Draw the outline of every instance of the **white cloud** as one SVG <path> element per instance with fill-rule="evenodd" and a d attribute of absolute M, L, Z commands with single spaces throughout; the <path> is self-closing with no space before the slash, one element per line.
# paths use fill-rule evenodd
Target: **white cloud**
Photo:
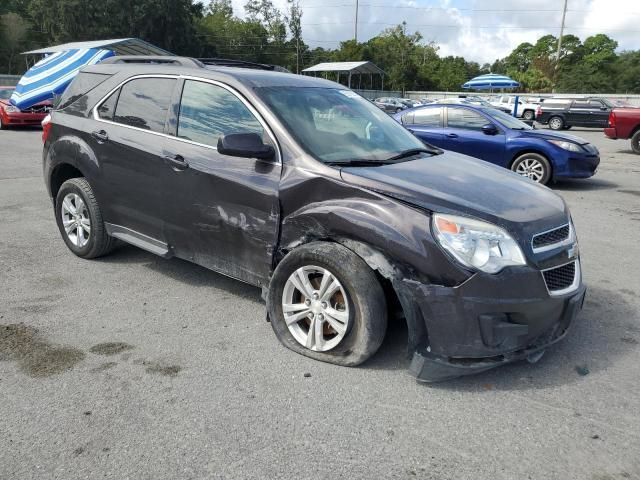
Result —
<path fill-rule="evenodd" d="M 386 28 L 407 21 L 407 32 L 419 31 L 426 41 L 434 41 L 440 45 L 440 54 L 461 56 L 480 63 L 491 62 L 507 55 L 519 44 L 526 41 L 534 43 L 542 36 L 548 34 L 558 35 L 561 21 L 562 0 L 360 0 L 358 34 L 360 41 L 373 37 Z M 636 0 L 569 0 L 565 33 L 572 33 L 584 40 L 587 36 L 604 32 L 618 41 L 621 49 L 640 49 L 640 3 Z M 336 48 L 340 40 L 352 39 L 354 34 L 355 0 L 302 0 L 303 16 L 303 34 L 306 43 L 314 47 Z M 240 16 L 244 15 L 243 6 L 246 0 L 233 0 L 234 12 Z M 274 4 L 284 11 L 287 7 L 287 0 L 274 0 Z"/>

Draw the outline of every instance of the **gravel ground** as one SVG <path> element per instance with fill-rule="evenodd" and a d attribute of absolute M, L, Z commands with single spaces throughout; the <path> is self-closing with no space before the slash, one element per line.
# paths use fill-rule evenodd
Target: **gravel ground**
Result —
<path fill-rule="evenodd" d="M 60 239 L 42 180 L 40 131 L 0 131 L 0 479 L 187 479 L 191 478 L 446 479 L 640 479 L 640 260 L 640 156 L 631 154 L 628 141 L 608 141 L 600 131 L 575 130 L 602 150 L 602 166 L 594 179 L 559 184 L 554 187 L 570 203 L 580 240 L 584 274 L 589 290 L 585 307 L 571 335 L 549 351 L 538 364 L 519 363 L 480 375 L 436 385 L 420 385 L 407 374 L 404 352 L 405 326 L 392 325 L 381 351 L 361 368 L 343 368 L 311 361 L 280 346 L 266 321 L 260 291 L 180 260 L 164 260 L 130 246 L 98 261 L 82 261 L 71 254 Z"/>

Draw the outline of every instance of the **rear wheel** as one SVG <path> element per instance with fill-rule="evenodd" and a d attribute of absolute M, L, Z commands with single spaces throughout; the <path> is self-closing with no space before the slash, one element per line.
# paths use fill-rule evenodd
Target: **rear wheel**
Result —
<path fill-rule="evenodd" d="M 282 344 L 293 351 L 318 360 L 345 366 L 355 366 L 365 361 L 379 349 L 384 337 L 387 323 L 385 298 L 384 293 L 374 273 L 364 261 L 350 250 L 338 244 L 323 242 L 315 242 L 299 247 L 287 255 L 277 267 L 272 278 L 268 296 L 268 310 L 273 330 Z"/>
<path fill-rule="evenodd" d="M 56 220 L 63 239 L 70 250 L 76 255 L 82 258 L 88 259 L 102 256 L 110 252 L 116 244 L 116 240 L 108 235 L 105 228 L 100 208 L 89 183 L 83 178 L 74 178 L 64 182 L 60 188 L 56 197 L 55 212 Z"/>
<path fill-rule="evenodd" d="M 564 121 L 561 117 L 555 116 L 551 118 L 550 119 L 548 123 L 550 129 L 555 130 L 560 130 L 564 128 L 565 124 L 564 125 Z"/>
<path fill-rule="evenodd" d="M 551 167 L 548 160 L 543 155 L 535 153 L 526 153 L 516 158 L 512 165 L 511 170 L 538 183 L 546 185 L 549 181 L 551 177 Z"/>
<path fill-rule="evenodd" d="M 531 110 L 525 110 L 523 114 L 523 119 L 529 121 L 533 120 L 535 117 L 535 113 Z"/>
<path fill-rule="evenodd" d="M 631 147 L 634 153 L 639 154 L 640 154 L 640 130 L 639 130 L 632 136 L 631 141 Z"/>

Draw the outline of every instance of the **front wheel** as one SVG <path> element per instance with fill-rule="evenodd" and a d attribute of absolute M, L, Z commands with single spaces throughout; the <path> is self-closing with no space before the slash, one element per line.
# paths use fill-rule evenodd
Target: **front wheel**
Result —
<path fill-rule="evenodd" d="M 523 119 L 529 121 L 534 120 L 535 116 L 534 112 L 530 110 L 526 110 L 523 114 Z"/>
<path fill-rule="evenodd" d="M 402 110 L 402 108 L 396 108 L 395 113 L 400 113 Z"/>
<path fill-rule="evenodd" d="M 511 170 L 520 175 L 528 178 L 538 183 L 545 185 L 548 183 L 551 177 L 551 167 L 548 160 L 542 155 L 535 153 L 527 153 L 516 158 L 511 167 Z"/>
<path fill-rule="evenodd" d="M 267 306 L 273 330 L 282 344 L 293 351 L 320 361 L 346 366 L 360 365 L 377 351 L 383 341 L 387 323 L 385 294 L 374 273 L 364 261 L 349 249 L 338 244 L 325 242 L 314 242 L 294 249 L 277 266 L 271 281 L 267 302 Z"/>
<path fill-rule="evenodd" d="M 640 130 L 639 130 L 632 136 L 631 141 L 631 147 L 634 153 L 639 154 L 640 154 Z"/>
<path fill-rule="evenodd" d="M 0 115 L 0 130 L 3 130 L 7 128 L 5 124 L 3 123 L 2 118 Z"/>
<path fill-rule="evenodd" d="M 549 120 L 548 124 L 550 129 L 555 130 L 560 130 L 564 128 L 565 124 L 564 125 L 564 121 L 561 117 L 555 116 Z"/>

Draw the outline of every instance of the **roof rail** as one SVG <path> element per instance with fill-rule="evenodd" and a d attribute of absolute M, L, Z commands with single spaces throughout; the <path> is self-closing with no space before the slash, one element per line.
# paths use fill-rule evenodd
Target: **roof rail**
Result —
<path fill-rule="evenodd" d="M 193 60 L 195 60 L 200 62 L 205 65 L 212 66 L 224 66 L 231 67 L 248 68 L 264 70 L 277 70 L 277 66 L 247 61 L 241 60 L 232 59 L 216 58 L 198 58 Z"/>
<path fill-rule="evenodd" d="M 104 64 L 154 64 L 171 65 L 187 67 L 201 68 L 204 66 L 203 63 L 195 59 L 187 57 L 171 56 L 157 56 L 135 55 L 130 55 L 126 56 L 116 56 L 110 57 L 99 63 Z"/>

